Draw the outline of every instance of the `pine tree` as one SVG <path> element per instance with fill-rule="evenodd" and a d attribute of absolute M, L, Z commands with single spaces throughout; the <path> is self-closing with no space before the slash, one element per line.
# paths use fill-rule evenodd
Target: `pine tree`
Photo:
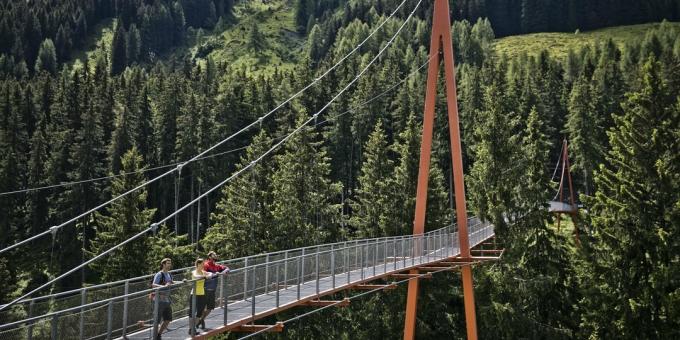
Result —
<path fill-rule="evenodd" d="M 255 20 L 249 31 L 247 41 L 247 45 L 250 50 L 254 52 L 258 52 L 264 49 L 266 42 L 265 38 L 258 28 L 258 24 Z"/>
<path fill-rule="evenodd" d="M 335 202 L 339 201 L 341 189 L 341 185 L 330 181 L 330 162 L 325 149 L 318 141 L 318 132 L 312 131 L 310 127 L 305 127 L 287 141 L 283 154 L 276 156 L 277 169 L 272 176 L 272 193 L 273 197 L 272 210 L 276 230 L 272 232 L 272 241 L 275 249 L 283 249 L 321 243 L 336 239 L 339 235 L 338 225 L 340 208 Z M 298 125 L 307 120 L 305 116 L 301 114 L 297 119 Z"/>
<path fill-rule="evenodd" d="M 129 29 L 127 34 L 126 47 L 127 47 L 126 54 L 126 60 L 128 64 L 131 64 L 138 61 L 139 59 L 142 48 L 141 47 L 141 35 L 135 24 L 132 24 Z"/>
<path fill-rule="evenodd" d="M 132 123 L 133 124 L 131 115 L 132 115 L 127 106 L 123 106 L 120 112 L 116 116 L 115 129 L 112 135 L 111 143 L 109 144 L 108 155 L 111 172 L 115 173 L 119 172 L 122 166 L 121 161 L 124 154 L 134 146 L 133 138 L 134 134 Z"/>
<path fill-rule="evenodd" d="M 391 209 L 384 214 L 384 220 L 379 223 L 387 228 L 382 236 L 391 236 L 412 234 L 415 209 L 416 186 L 419 168 L 419 159 L 421 139 L 421 127 L 415 120 L 415 115 L 411 114 L 408 119 L 405 130 L 399 135 L 392 149 L 397 155 L 396 166 L 390 178 L 388 185 L 388 205 Z M 444 178 L 434 151 L 435 146 L 432 153 L 428 186 L 427 210 L 425 224 L 426 231 L 443 227 L 451 221 L 450 211 L 447 207 L 447 191 L 444 186 Z"/>
<path fill-rule="evenodd" d="M 127 49 L 126 40 L 126 35 L 125 28 L 120 20 L 116 25 L 116 29 L 112 39 L 110 55 L 111 75 L 118 75 L 124 70 L 127 65 L 126 53 Z"/>
<path fill-rule="evenodd" d="M 389 150 L 384 130 L 380 121 L 376 125 L 367 142 L 364 152 L 364 161 L 361 168 L 361 174 L 358 179 L 358 187 L 355 193 L 352 206 L 353 215 L 349 223 L 356 229 L 358 238 L 369 238 L 385 236 L 390 227 L 380 224 L 386 222 L 386 215 L 391 210 L 387 198 L 387 192 L 391 183 L 390 178 L 393 171 L 393 163 L 388 154 Z"/>
<path fill-rule="evenodd" d="M 477 142 L 473 148 L 475 161 L 470 171 L 469 178 L 469 197 L 475 214 L 482 219 L 490 220 L 495 226 L 495 231 L 499 239 L 503 240 L 509 236 L 505 220 L 506 214 L 511 214 L 514 210 L 516 180 L 519 169 L 516 164 L 518 151 L 519 137 L 513 132 L 517 129 L 518 121 L 514 113 L 510 112 L 504 104 L 504 98 L 498 83 L 494 81 L 484 90 L 484 108 L 479 113 L 479 122 L 473 131 L 473 137 Z"/>
<path fill-rule="evenodd" d="M 43 71 L 47 72 L 52 75 L 55 75 L 57 71 L 57 59 L 55 47 L 51 39 L 46 39 L 41 43 L 40 48 L 37 59 L 35 65 L 35 72 L 39 72 Z"/>
<path fill-rule="evenodd" d="M 590 279 L 594 289 L 585 301 L 584 324 L 587 330 L 600 337 L 629 338 L 673 338 L 679 335 L 680 326 L 677 305 L 680 301 L 677 293 L 680 271 L 674 260 L 680 250 L 680 176 L 680 156 L 677 151 L 680 147 L 680 104 L 675 93 L 670 92 L 660 70 L 660 64 L 651 56 L 641 67 L 641 86 L 634 92 L 627 94 L 623 107 L 623 114 L 614 116 L 615 127 L 608 132 L 611 149 L 607 155 L 607 165 L 601 165 L 595 176 L 597 193 L 587 201 L 592 217 L 593 228 L 598 241 Z"/>
<path fill-rule="evenodd" d="M 602 160 L 602 148 L 601 141 L 597 140 L 598 132 L 602 125 L 601 120 L 596 117 L 595 98 L 593 98 L 592 89 L 585 79 L 579 78 L 572 89 L 569 104 L 569 114 L 566 127 L 569 134 L 569 141 L 570 155 L 573 159 L 573 165 L 572 170 L 574 173 L 581 174 L 584 187 L 584 194 L 589 195 L 593 187 L 592 182 L 592 175 L 593 171 Z"/>
<path fill-rule="evenodd" d="M 95 213 L 96 235 L 92 241 L 89 253 L 93 255 L 99 254 L 115 245 L 147 228 L 151 225 L 155 209 L 146 209 L 146 201 L 147 193 L 146 189 L 142 188 L 111 204 L 107 209 L 106 214 Z M 144 237 L 129 243 L 103 259 L 94 262 L 92 266 L 101 276 L 103 283 L 124 278 L 137 276 L 146 273 L 145 267 L 138 264 L 146 258 L 149 248 L 149 241 Z M 111 184 L 112 188 L 111 195 L 116 196 L 132 189 L 144 181 L 144 175 L 140 172 L 116 178 Z M 137 149 L 133 147 L 122 156 L 121 163 L 121 173 L 127 173 L 134 172 L 143 169 L 142 158 Z"/>
<path fill-rule="evenodd" d="M 28 183 L 29 187 L 40 187 L 47 184 L 45 171 L 45 167 L 48 157 L 48 143 L 46 139 L 46 134 L 47 126 L 44 116 L 41 115 L 37 128 L 31 139 L 31 149 L 28 167 Z M 37 234 L 47 228 L 48 208 L 47 196 L 40 192 L 32 192 L 28 194 L 27 206 L 29 231 L 28 234 L 33 235 Z"/>
<path fill-rule="evenodd" d="M 139 263 L 135 264 L 139 267 L 145 269 L 144 273 L 158 272 L 160 261 L 164 258 L 172 258 L 174 268 L 183 268 L 193 266 L 197 255 L 194 251 L 194 246 L 191 244 L 186 244 L 188 240 L 188 235 L 174 235 L 174 231 L 172 231 L 165 225 L 161 225 L 153 236 L 146 240 L 146 253 L 144 265 L 139 266 Z M 174 277 L 173 280 L 180 281 L 182 277 Z"/>
<path fill-rule="evenodd" d="M 222 195 L 211 218 L 212 224 L 205 237 L 202 241 L 203 248 L 221 252 L 225 257 L 234 258 L 274 250 L 275 239 L 273 238 L 277 233 L 270 208 L 272 203 L 271 190 L 271 178 L 273 162 L 270 158 L 263 158 L 262 160 L 227 184 L 222 191 Z M 272 143 L 271 139 L 263 131 L 254 137 L 235 171 L 241 170 L 269 149 Z"/>
<path fill-rule="evenodd" d="M 25 187 L 26 183 L 28 144 L 28 138 L 24 121 L 21 116 L 20 106 L 23 94 L 18 82 L 7 82 L 1 90 L 0 99 L 0 152 L 0 192 L 12 191 Z M 0 201 L 0 230 L 2 234 L 0 238 L 0 246 L 7 246 L 17 231 L 23 230 L 21 220 L 23 213 L 20 200 L 17 196 L 1 196 Z"/>
<path fill-rule="evenodd" d="M 137 98 L 136 104 L 135 102 L 137 122 L 135 130 L 135 144 L 137 147 L 146 164 L 154 164 L 155 160 L 156 146 L 154 138 L 153 116 L 149 95 L 149 90 L 147 86 L 144 86 L 141 93 Z"/>
<path fill-rule="evenodd" d="M 92 102 L 84 103 L 83 99 L 92 96 L 92 88 L 90 84 L 84 83 L 80 89 L 82 91 L 78 95 L 78 101 L 83 102 L 84 106 L 79 118 L 80 125 L 75 129 L 74 143 L 70 150 L 68 180 L 73 181 L 81 181 L 105 176 L 105 163 L 106 155 L 100 113 L 95 108 Z M 68 188 L 65 192 L 65 197 L 74 214 L 79 214 L 92 207 L 98 202 L 102 201 L 100 183 L 96 182 L 82 183 Z M 89 220 L 83 219 L 72 229 L 81 231 L 79 237 L 82 242 L 80 249 L 75 248 L 75 242 L 70 244 L 74 251 L 82 256 L 81 261 L 85 258 L 81 252 L 88 248 L 88 243 L 94 234 Z M 86 270 L 83 270 L 82 278 L 86 279 Z M 68 260 L 78 261 L 72 257 Z"/>

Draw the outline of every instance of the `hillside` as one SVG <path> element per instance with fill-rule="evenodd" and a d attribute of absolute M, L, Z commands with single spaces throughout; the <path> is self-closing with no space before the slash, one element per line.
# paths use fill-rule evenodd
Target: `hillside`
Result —
<path fill-rule="evenodd" d="M 189 55 L 195 59 L 203 59 L 210 56 L 217 62 L 224 61 L 238 68 L 245 66 L 249 71 L 264 70 L 269 70 L 276 67 L 285 69 L 293 67 L 305 41 L 305 37 L 295 32 L 294 10 L 286 1 L 272 1 L 265 4 L 258 2 L 249 2 L 241 3 L 234 8 L 233 24 L 224 25 L 225 29 L 221 31 L 219 25 L 213 32 L 206 35 L 198 41 L 194 39 L 194 46 L 189 47 Z"/>
<path fill-rule="evenodd" d="M 612 27 L 585 32 L 563 33 L 538 33 L 505 37 L 497 40 L 494 44 L 495 51 L 499 54 L 504 54 L 511 58 L 519 55 L 525 52 L 531 55 L 536 55 L 546 48 L 552 55 L 560 59 L 565 58 L 570 49 L 578 50 L 584 46 L 605 41 L 611 38 L 617 45 L 620 49 L 626 42 L 637 41 L 641 41 L 649 31 L 659 27 L 662 23 L 651 23 L 646 24 Z M 676 22 L 668 22 L 668 24 L 676 28 L 680 28 L 680 23 Z"/>

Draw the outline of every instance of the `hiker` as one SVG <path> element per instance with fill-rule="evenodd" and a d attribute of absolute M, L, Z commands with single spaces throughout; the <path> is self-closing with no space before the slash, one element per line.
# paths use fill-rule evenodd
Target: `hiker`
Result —
<path fill-rule="evenodd" d="M 211 311 L 215 308 L 216 302 L 216 298 L 215 294 L 219 280 L 218 281 L 217 275 L 205 282 L 205 290 L 206 308 L 202 317 L 202 322 L 197 326 L 201 328 L 206 331 L 205 320 Z M 204 264 L 204 270 L 215 274 L 225 274 L 229 272 L 229 268 L 226 266 L 218 264 L 215 261 L 219 258 L 215 251 L 210 251 Z"/>
<path fill-rule="evenodd" d="M 161 317 L 163 321 L 154 339 L 161 340 L 161 335 L 167 328 L 172 319 L 172 309 L 170 297 L 170 288 L 164 288 L 157 291 L 159 302 L 158 315 L 155 316 L 160 323 Z M 152 288 L 166 287 L 172 285 L 173 283 L 172 277 L 169 271 L 172 267 L 172 262 L 170 258 L 165 258 L 160 261 L 161 270 L 155 274 L 152 283 Z"/>
<path fill-rule="evenodd" d="M 202 258 L 198 258 L 195 262 L 195 268 L 192 272 L 192 279 L 196 280 L 193 286 L 189 299 L 189 317 L 190 321 L 189 326 L 189 334 L 191 335 L 193 329 L 193 334 L 197 334 L 195 327 L 199 324 L 203 323 L 204 310 L 206 305 L 205 292 L 205 280 L 212 278 L 213 274 L 209 272 L 204 271 L 204 261 Z M 196 309 L 194 312 L 192 300 L 195 295 L 196 302 Z"/>

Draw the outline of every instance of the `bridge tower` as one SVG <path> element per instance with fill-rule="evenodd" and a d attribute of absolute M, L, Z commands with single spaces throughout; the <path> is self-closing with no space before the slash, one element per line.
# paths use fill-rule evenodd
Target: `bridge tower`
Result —
<path fill-rule="evenodd" d="M 557 231 L 560 232 L 561 216 L 563 214 L 567 214 L 571 216 L 574 227 L 574 235 L 576 243 L 580 243 L 577 223 L 578 213 L 578 207 L 575 198 L 571 174 L 568 153 L 568 143 L 566 137 L 563 141 L 560 157 L 558 164 L 562 163 L 562 168 L 558 192 L 559 201 L 550 201 L 550 211 L 556 215 L 557 227 Z M 569 197 L 569 203 L 564 203 L 565 178 L 568 183 Z"/>
<path fill-rule="evenodd" d="M 471 258 L 467 228 L 467 217 L 462 158 L 455 76 L 455 70 L 452 40 L 450 31 L 451 27 L 449 12 L 449 0 L 434 0 L 434 10 L 431 35 L 430 54 L 431 61 L 428 67 L 428 72 L 425 102 L 416 199 L 416 207 L 413 232 L 414 235 L 424 234 L 424 229 L 433 131 L 437 81 L 440 63 L 444 61 L 446 97 L 447 104 L 456 208 L 461 257 L 466 260 Z M 476 316 L 471 266 L 467 264 L 461 267 L 463 285 L 467 335 L 468 340 L 477 340 Z M 416 313 L 419 283 L 417 279 L 409 280 L 404 333 L 404 340 L 414 339 L 415 333 Z M 413 270 L 411 274 L 417 274 L 418 270 Z"/>

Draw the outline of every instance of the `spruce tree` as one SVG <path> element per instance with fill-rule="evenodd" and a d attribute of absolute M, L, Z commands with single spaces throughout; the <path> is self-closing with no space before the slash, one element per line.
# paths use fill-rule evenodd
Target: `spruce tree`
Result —
<path fill-rule="evenodd" d="M 384 220 L 379 224 L 387 228 L 382 236 L 412 235 L 415 209 L 415 202 L 419 164 L 419 160 L 422 129 L 415 119 L 415 115 L 411 114 L 408 119 L 405 130 L 399 135 L 396 142 L 392 147 L 397 156 L 396 166 L 388 182 L 388 205 L 391 209 L 384 214 Z M 432 153 L 428 186 L 427 210 L 425 224 L 426 231 L 443 227 L 451 221 L 450 211 L 448 205 L 443 173 L 439 167 L 434 148 Z"/>
<path fill-rule="evenodd" d="M 273 197 L 272 212 L 276 228 L 273 232 L 272 241 L 277 250 L 322 243 L 337 239 L 339 235 L 338 225 L 340 208 L 337 204 L 340 198 L 341 184 L 330 181 L 330 161 L 325 149 L 318 140 L 320 135 L 310 127 L 305 127 L 288 140 L 282 154 L 276 156 L 277 169 L 272 176 L 272 193 Z M 296 121 L 300 124 L 308 118 L 301 114 Z"/>
<path fill-rule="evenodd" d="M 390 210 L 387 193 L 390 188 L 393 163 L 389 156 L 389 150 L 385 133 L 382 126 L 382 122 L 378 121 L 367 142 L 364 152 L 364 161 L 361 168 L 361 174 L 358 179 L 358 186 L 353 199 L 352 209 L 353 213 L 350 223 L 357 231 L 357 238 L 370 238 L 384 236 L 389 230 L 388 226 L 382 225 L 386 220 L 386 215 Z"/>
<path fill-rule="evenodd" d="M 273 162 L 270 158 L 265 158 L 226 185 L 211 217 L 212 224 L 201 243 L 204 249 L 214 250 L 226 257 L 234 258 L 274 250 L 275 241 L 274 236 L 278 235 L 276 228 L 277 224 L 273 222 L 271 207 L 272 202 L 271 189 L 271 178 Z M 270 148 L 272 143 L 271 139 L 263 131 L 254 137 L 236 169 L 237 172 L 247 166 Z"/>
<path fill-rule="evenodd" d="M 131 64 L 138 61 L 140 57 L 141 49 L 142 51 L 141 44 L 142 44 L 140 31 L 137 28 L 135 24 L 132 24 L 127 34 L 126 47 L 126 60 L 128 64 Z"/>
<path fill-rule="evenodd" d="M 46 39 L 41 43 L 40 48 L 36 62 L 35 67 L 35 72 L 39 72 L 43 71 L 47 72 L 52 75 L 55 75 L 57 71 L 57 59 L 56 52 L 54 44 L 51 39 Z"/>
<path fill-rule="evenodd" d="M 518 124 L 518 118 L 504 104 L 503 90 L 496 81 L 486 87 L 484 94 L 484 108 L 479 113 L 479 122 L 473 132 L 473 137 L 477 142 L 473 149 L 474 153 L 474 163 L 469 174 L 469 188 L 468 192 L 473 210 L 478 217 L 493 222 L 499 239 L 503 240 L 509 236 L 505 221 L 505 217 L 514 211 L 516 180 L 520 170 L 517 163 L 518 155 L 519 136 L 515 134 Z"/>
<path fill-rule="evenodd" d="M 577 80 L 572 89 L 569 104 L 569 114 L 566 127 L 569 134 L 569 146 L 570 156 L 573 160 L 572 172 L 580 175 L 584 190 L 584 194 L 589 195 L 593 187 L 592 182 L 592 175 L 593 171 L 602 160 L 602 148 L 601 141 L 597 140 L 598 132 L 602 125 L 601 120 L 596 115 L 596 100 L 593 95 L 591 87 L 585 79 L 582 77 Z"/>
<path fill-rule="evenodd" d="M 116 27 L 112 40 L 110 54 L 111 75 L 118 75 L 124 70 L 127 65 L 126 52 L 127 54 L 126 35 L 127 35 L 125 29 L 121 20 L 119 20 Z"/>
<path fill-rule="evenodd" d="M 147 193 L 146 189 L 142 188 L 113 203 L 107 208 L 106 213 L 95 213 L 96 235 L 91 244 L 89 254 L 94 255 L 99 254 L 117 244 L 147 228 L 151 225 L 155 209 L 146 208 L 146 201 Z M 149 251 L 148 242 L 145 236 L 131 242 L 104 258 L 94 262 L 92 266 L 101 276 L 101 281 L 106 282 L 145 274 L 145 267 L 139 265 Z M 144 175 L 138 172 L 116 178 L 112 183 L 111 195 L 116 196 L 132 189 L 144 181 Z M 133 147 L 122 156 L 120 173 L 136 172 L 143 169 L 143 160 L 137 149 Z"/>
<path fill-rule="evenodd" d="M 592 217 L 592 223 L 598 242 L 591 277 L 593 290 L 584 303 L 584 323 L 586 330 L 600 337 L 621 338 L 673 338 L 679 336 L 680 325 L 677 306 L 680 301 L 677 293 L 680 274 L 676 261 L 680 246 L 680 176 L 680 137 L 680 104 L 675 93 L 670 92 L 661 72 L 660 63 L 650 56 L 641 67 L 641 86 L 635 91 L 627 94 L 623 107 L 623 114 L 614 116 L 615 127 L 608 133 L 611 149 L 607 154 L 607 164 L 600 166 L 595 177 L 597 191 L 594 197 L 587 200 Z"/>
<path fill-rule="evenodd" d="M 45 118 L 41 116 L 38 123 L 38 127 L 33 135 L 31 139 L 31 148 L 28 166 L 28 183 L 29 187 L 40 187 L 48 184 L 45 171 L 45 167 L 48 157 L 49 144 L 46 137 L 47 124 L 45 122 Z M 28 221 L 29 229 L 27 234 L 34 235 L 42 231 L 47 227 L 48 208 L 47 195 L 40 192 L 29 192 L 27 201 Z"/>
<path fill-rule="evenodd" d="M 116 173 L 120 171 L 122 165 L 121 163 L 122 157 L 127 151 L 131 149 L 134 144 L 133 140 L 134 134 L 133 128 L 132 115 L 127 106 L 123 106 L 120 112 L 116 116 L 115 129 L 112 135 L 111 143 L 109 144 L 108 155 L 111 172 Z"/>

